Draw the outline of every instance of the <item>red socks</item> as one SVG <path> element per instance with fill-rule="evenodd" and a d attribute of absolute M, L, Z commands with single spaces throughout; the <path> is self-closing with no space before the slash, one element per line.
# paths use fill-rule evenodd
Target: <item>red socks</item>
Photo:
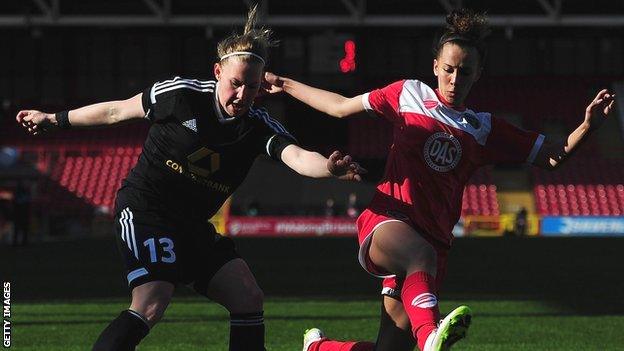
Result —
<path fill-rule="evenodd" d="M 325 339 L 312 343 L 308 350 L 309 351 L 373 351 L 375 344 L 370 342 L 342 342 Z"/>
<path fill-rule="evenodd" d="M 420 271 L 407 276 L 403 284 L 401 296 L 404 308 L 409 317 L 412 327 L 412 332 L 418 343 L 419 349 L 423 349 L 425 342 L 431 331 L 437 328 L 437 323 L 440 317 L 438 302 L 435 293 L 436 279 L 426 272 Z"/>

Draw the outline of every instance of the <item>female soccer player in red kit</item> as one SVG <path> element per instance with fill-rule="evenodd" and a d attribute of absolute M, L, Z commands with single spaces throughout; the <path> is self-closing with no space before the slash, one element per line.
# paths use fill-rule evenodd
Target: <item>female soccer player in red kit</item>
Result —
<path fill-rule="evenodd" d="M 359 260 L 364 269 L 376 276 L 384 278 L 381 327 L 376 343 L 330 341 L 316 328 L 307 332 L 304 338 L 304 351 L 412 350 L 416 343 L 421 350 L 446 350 L 464 336 L 470 323 L 471 311 L 467 306 L 458 307 L 439 323 L 438 291 L 446 269 L 446 264 L 453 237 L 451 231 L 460 216 L 464 186 L 476 169 L 486 164 L 527 162 L 545 169 L 555 169 L 595 130 L 600 126 L 613 108 L 614 96 L 605 89 L 600 91 L 586 109 L 583 122 L 564 140 L 556 143 L 538 133 L 522 130 L 485 112 L 474 112 L 464 106 L 464 101 L 474 83 L 479 79 L 487 50 L 483 41 L 488 32 L 485 16 L 466 10 L 459 10 L 447 15 L 447 30 L 440 38 L 434 51 L 433 70 L 439 86 L 434 90 L 419 80 L 402 80 L 353 98 L 348 98 L 269 73 L 265 74 L 266 90 L 271 93 L 283 91 L 316 109 L 338 118 L 351 116 L 366 112 L 392 123 L 394 136 L 388 155 L 385 173 L 370 204 L 357 220 L 360 247 Z"/>

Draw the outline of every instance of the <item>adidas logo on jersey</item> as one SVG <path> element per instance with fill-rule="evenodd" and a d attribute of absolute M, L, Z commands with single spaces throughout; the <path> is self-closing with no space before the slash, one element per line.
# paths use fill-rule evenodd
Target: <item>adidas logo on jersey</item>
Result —
<path fill-rule="evenodd" d="M 182 125 L 195 132 L 197 132 L 196 119 L 192 119 L 183 122 Z"/>

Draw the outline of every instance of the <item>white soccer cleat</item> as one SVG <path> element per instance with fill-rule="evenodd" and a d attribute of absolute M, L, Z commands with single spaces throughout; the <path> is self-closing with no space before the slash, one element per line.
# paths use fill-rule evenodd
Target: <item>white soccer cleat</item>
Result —
<path fill-rule="evenodd" d="M 466 306 L 460 306 L 447 315 L 440 323 L 437 328 L 429 335 L 425 343 L 423 351 L 446 351 L 450 349 L 453 344 L 466 336 L 467 329 L 470 325 L 472 316 L 472 312 L 470 308 Z"/>
<path fill-rule="evenodd" d="M 312 343 L 313 343 L 320 340 L 325 337 L 323 331 L 317 328 L 310 328 L 312 329 L 307 329 L 304 334 L 303 341 L 303 351 L 308 351 Z"/>

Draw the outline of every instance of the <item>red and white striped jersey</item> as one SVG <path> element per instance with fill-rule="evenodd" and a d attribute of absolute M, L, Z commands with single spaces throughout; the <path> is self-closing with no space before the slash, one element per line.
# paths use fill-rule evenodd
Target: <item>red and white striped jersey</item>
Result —
<path fill-rule="evenodd" d="M 460 216 L 464 186 L 476 169 L 483 165 L 497 163 L 520 163 L 533 161 L 543 142 L 544 136 L 537 133 L 523 130 L 493 116 L 489 113 L 477 112 L 465 108 L 453 109 L 438 92 L 419 80 L 402 80 L 362 95 L 362 102 L 366 110 L 393 123 L 393 142 L 389 151 L 384 176 L 369 207 L 373 211 L 397 211 L 410 217 L 410 221 L 424 234 L 450 245 L 452 238 L 452 229 Z"/>

